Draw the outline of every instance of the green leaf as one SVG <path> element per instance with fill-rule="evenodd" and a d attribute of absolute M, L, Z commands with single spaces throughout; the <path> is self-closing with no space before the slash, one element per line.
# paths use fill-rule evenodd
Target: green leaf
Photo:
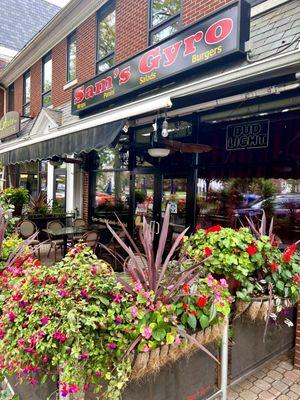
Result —
<path fill-rule="evenodd" d="M 166 334 L 166 333 L 165 329 L 161 329 L 163 328 L 159 329 L 158 329 L 154 331 L 153 331 L 152 335 L 154 339 L 160 342 L 165 338 Z"/>
<path fill-rule="evenodd" d="M 106 298 L 102 296 L 99 296 L 100 301 L 107 306 L 111 305 L 110 304 L 110 301 Z"/>
<path fill-rule="evenodd" d="M 202 328 L 203 329 L 207 328 L 209 325 L 209 319 L 206 315 L 202 314 L 200 318 L 200 324 Z"/>
<path fill-rule="evenodd" d="M 197 321 L 196 317 L 192 314 L 189 314 L 187 321 L 190 327 L 194 330 L 196 329 Z"/>
<path fill-rule="evenodd" d="M 277 281 L 276 284 L 276 288 L 282 291 L 284 290 L 284 283 L 281 281 Z"/>
<path fill-rule="evenodd" d="M 168 334 L 167 332 L 166 339 L 166 344 L 170 345 L 171 344 L 175 341 L 175 334 L 171 332 L 169 332 Z"/>

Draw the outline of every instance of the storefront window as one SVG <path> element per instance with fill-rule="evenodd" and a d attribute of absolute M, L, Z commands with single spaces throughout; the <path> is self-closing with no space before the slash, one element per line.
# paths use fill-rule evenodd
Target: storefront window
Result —
<path fill-rule="evenodd" d="M 64 162 L 60 167 L 55 169 L 54 178 L 54 200 L 52 210 L 57 213 L 64 212 L 65 212 L 66 208 L 66 192 L 67 180 L 66 165 Z"/>
<path fill-rule="evenodd" d="M 150 44 L 155 44 L 176 32 L 180 29 L 180 20 L 181 4 L 181 0 L 151 0 L 151 7 L 150 34 Z"/>
<path fill-rule="evenodd" d="M 28 190 L 30 195 L 34 196 L 39 193 L 37 192 L 39 191 L 38 184 L 38 176 L 39 170 L 38 163 L 21 163 L 20 166 L 19 185 L 24 188 Z"/>
<path fill-rule="evenodd" d="M 76 68 L 77 48 L 77 35 L 76 31 L 74 32 L 68 36 L 67 41 L 67 82 L 69 82 L 76 79 Z"/>
<path fill-rule="evenodd" d="M 115 41 L 115 32 L 116 14 L 114 1 L 109 7 L 99 11 L 97 25 L 98 23 L 98 31 L 97 54 L 97 73 L 103 72 L 113 66 L 114 61 Z"/>
<path fill-rule="evenodd" d="M 40 191 L 43 193 L 47 194 L 47 172 L 48 162 L 44 161 L 41 161 L 40 164 Z"/>
<path fill-rule="evenodd" d="M 23 77 L 23 115 L 26 116 L 30 115 L 30 88 L 31 82 L 30 71 L 29 71 L 25 73 Z"/>
<path fill-rule="evenodd" d="M 49 54 L 44 57 L 42 63 L 43 63 L 42 74 L 42 103 L 43 107 L 49 107 L 52 103 L 52 91 L 51 93 L 52 85 L 52 56 L 50 52 Z"/>
<path fill-rule="evenodd" d="M 105 148 L 98 151 L 98 170 L 94 172 L 94 188 L 92 210 L 93 220 L 96 221 L 102 218 L 114 218 L 114 212 L 117 212 L 119 217 L 123 218 L 126 221 L 128 217 L 129 202 L 130 174 L 128 170 L 128 164 L 129 156 L 128 147 L 129 141 L 128 136 L 123 135 L 116 146 L 112 148 Z"/>
<path fill-rule="evenodd" d="M 274 231 L 279 242 L 286 243 L 299 239 L 300 217 L 300 180 L 286 179 L 242 178 L 233 178 L 235 179 L 203 180 L 198 180 L 198 197 L 197 204 L 198 222 L 201 226 L 206 227 L 218 224 L 233 227 L 248 226 L 248 218 L 258 225 L 264 211 L 269 222 L 273 217 L 274 223 Z"/>

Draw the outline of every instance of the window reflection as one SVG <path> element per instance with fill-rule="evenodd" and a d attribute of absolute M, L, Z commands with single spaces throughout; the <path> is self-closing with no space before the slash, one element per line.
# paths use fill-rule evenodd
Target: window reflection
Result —
<path fill-rule="evenodd" d="M 181 8 L 181 0 L 153 0 L 152 9 L 152 26 L 155 26 L 159 24 L 180 12 Z"/>
<path fill-rule="evenodd" d="M 180 24 L 179 20 L 178 20 L 174 22 L 160 30 L 152 34 L 152 43 L 155 44 L 168 37 L 175 33 L 179 30 Z"/>
<path fill-rule="evenodd" d="M 67 80 L 70 81 L 76 79 L 76 67 L 77 47 L 77 36 L 76 32 L 75 32 L 68 37 L 68 61 L 67 68 L 68 66 L 67 75 Z"/>

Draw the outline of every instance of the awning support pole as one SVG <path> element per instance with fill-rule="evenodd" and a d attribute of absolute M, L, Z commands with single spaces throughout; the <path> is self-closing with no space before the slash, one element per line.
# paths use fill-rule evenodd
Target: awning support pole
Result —
<path fill-rule="evenodd" d="M 227 400 L 228 377 L 228 339 L 229 321 L 228 317 L 226 317 L 224 323 L 225 323 L 225 327 L 224 332 L 222 338 L 222 344 L 221 363 L 221 386 L 222 400 Z"/>

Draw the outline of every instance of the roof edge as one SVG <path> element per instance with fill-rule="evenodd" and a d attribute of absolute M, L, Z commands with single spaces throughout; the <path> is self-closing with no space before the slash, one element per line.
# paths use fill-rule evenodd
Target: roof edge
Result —
<path fill-rule="evenodd" d="M 0 82 L 7 87 L 39 60 L 76 28 L 108 1 L 109 0 L 71 0 L 66 6 L 59 11 L 23 48 L 0 73 Z"/>

